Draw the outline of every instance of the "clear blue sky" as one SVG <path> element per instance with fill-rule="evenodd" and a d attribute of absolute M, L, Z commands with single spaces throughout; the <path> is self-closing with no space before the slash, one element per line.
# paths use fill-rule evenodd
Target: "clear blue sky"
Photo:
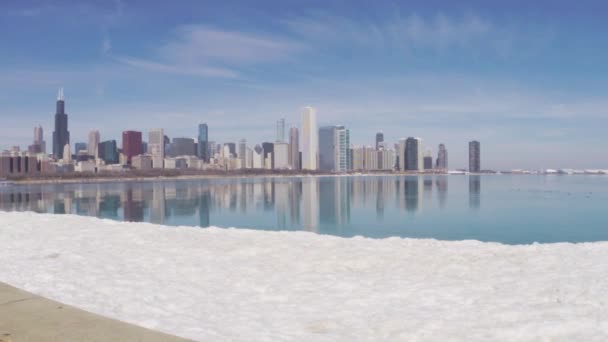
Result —
<path fill-rule="evenodd" d="M 476 138 L 482 142 L 483 168 L 608 167 L 608 19 L 608 4 L 604 1 L 302 1 L 46 1 L 0 1 L 0 149 L 31 143 L 34 125 L 41 124 L 50 145 L 57 87 L 64 86 L 73 142 L 85 141 L 89 129 L 100 129 L 102 139 L 119 139 L 122 130 L 163 127 L 170 137 L 195 136 L 198 122 L 208 122 L 211 140 L 223 142 L 246 138 L 250 144 L 274 139 L 275 121 L 284 116 L 289 124 L 299 125 L 301 107 L 311 105 L 318 109 L 318 124 L 343 124 L 350 128 L 352 143 L 372 145 L 376 131 L 382 130 L 391 143 L 402 137 L 417 136 L 436 153 L 438 143 L 447 143 L 451 167 L 465 167 L 468 141 Z"/>

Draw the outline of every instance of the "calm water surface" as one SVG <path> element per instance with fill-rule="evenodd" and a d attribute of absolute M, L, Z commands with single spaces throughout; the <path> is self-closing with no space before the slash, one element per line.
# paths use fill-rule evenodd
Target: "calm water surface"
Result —
<path fill-rule="evenodd" d="M 157 182 L 135 182 L 88 184 L 22 185 L 0 188 L 0 209 L 62 214 L 67 213 L 128 221 L 142 221 L 170 225 L 237 227 L 270 230 L 302 230 L 348 237 L 358 235 L 377 238 L 392 236 L 449 240 L 473 239 L 514 244 L 538 242 L 578 242 L 608 240 L 608 176 L 561 176 L 509 175 L 459 176 L 379 176 L 221 179 L 205 180 L 172 180 Z"/>

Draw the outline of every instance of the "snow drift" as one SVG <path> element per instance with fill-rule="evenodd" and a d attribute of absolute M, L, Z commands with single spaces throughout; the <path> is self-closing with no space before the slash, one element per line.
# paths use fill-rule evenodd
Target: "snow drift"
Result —
<path fill-rule="evenodd" d="M 211 341 L 260 341 L 499 340 L 535 340 L 546 338 L 569 340 L 604 341 L 608 339 L 608 243 L 560 244 L 511 246 L 473 241 L 451 242 L 394 238 L 378 240 L 357 237 L 349 239 L 298 232 L 267 232 L 237 229 L 166 227 L 143 223 L 124 223 L 85 217 L 45 215 L 30 213 L 0 213 L 0 280 L 31 292 L 103 315 L 192 339 Z"/>

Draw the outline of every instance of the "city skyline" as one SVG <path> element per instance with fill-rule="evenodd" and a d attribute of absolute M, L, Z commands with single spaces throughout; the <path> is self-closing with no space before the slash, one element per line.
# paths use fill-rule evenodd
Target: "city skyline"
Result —
<path fill-rule="evenodd" d="M 415 1 L 406 6 L 385 2 L 344 6 L 339 2 L 290 4 L 266 1 L 254 6 L 241 2 L 238 13 L 249 19 L 247 23 L 230 20 L 230 5 L 187 2 L 191 10 L 187 14 L 163 4 L 138 4 L 127 1 L 48 4 L 40 0 L 1 4 L 1 22 L 12 30 L 0 30 L 0 37 L 10 54 L 0 57 L 0 119 L 0 149 L 31 144 L 31 128 L 41 124 L 45 132 L 54 131 L 49 111 L 56 88 L 65 86 L 70 102 L 66 109 L 70 119 L 71 143 L 88 141 L 88 131 L 98 129 L 104 140 L 119 139 L 123 129 L 146 132 L 162 126 L 168 136 L 197 138 L 191 127 L 205 122 L 212 128 L 209 141 L 274 141 L 277 119 L 286 118 L 286 128 L 298 123 L 302 106 L 311 105 L 317 109 L 317 126 L 346 125 L 353 145 L 373 145 L 375 133 L 382 131 L 388 144 L 410 136 L 421 136 L 436 156 L 438 144 L 443 143 L 450 149 L 450 166 L 466 169 L 468 162 L 467 142 L 476 138 L 484 143 L 484 168 L 608 168 L 602 128 L 608 123 L 604 61 L 608 53 L 602 46 L 602 2 L 588 2 L 574 11 L 571 3 L 510 5 L 470 2 L 462 9 L 454 4 L 430 4 Z M 48 132 L 45 137 L 49 148 L 53 142 Z M 511 150 L 521 151 L 517 158 L 511 156 Z M 209 47 L 203 54 L 199 46 Z"/>

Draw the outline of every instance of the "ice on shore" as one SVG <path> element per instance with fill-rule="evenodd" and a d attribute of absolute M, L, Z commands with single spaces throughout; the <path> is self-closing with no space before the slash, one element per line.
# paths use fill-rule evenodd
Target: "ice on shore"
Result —
<path fill-rule="evenodd" d="M 394 341 L 398 340 L 469 341 L 577 340 L 582 341 L 608 341 L 608 243 L 560 244 L 513 246 L 472 241 L 452 242 L 394 238 L 379 240 L 360 238 L 347 239 L 301 232 L 269 232 L 235 229 L 166 227 L 143 223 L 124 223 L 85 217 L 0 212 L 0 280 L 35 293 L 100 314 L 150 328 L 201 341 Z"/>

